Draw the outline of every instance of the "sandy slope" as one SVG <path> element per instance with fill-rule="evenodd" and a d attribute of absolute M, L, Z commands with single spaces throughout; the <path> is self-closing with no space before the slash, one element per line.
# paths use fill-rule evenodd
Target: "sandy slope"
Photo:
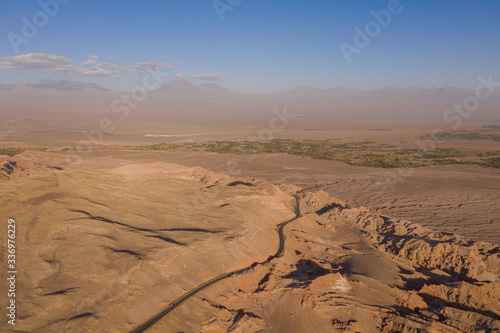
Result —
<path fill-rule="evenodd" d="M 86 158 L 80 167 L 97 168 L 109 168 L 129 163 L 131 159 L 136 162 L 149 163 L 158 161 L 193 166 L 199 166 L 220 173 L 264 179 L 276 184 L 285 183 L 293 184 L 312 191 L 323 190 L 353 206 L 366 206 L 387 215 L 407 219 L 431 228 L 436 231 L 451 232 L 479 241 L 488 241 L 500 245 L 500 173 L 498 169 L 469 166 L 445 166 L 400 170 L 377 169 L 351 166 L 341 162 L 316 160 L 283 154 L 269 155 L 239 155 L 176 151 L 97 151 L 82 156 Z M 46 152 L 27 152 L 22 155 L 29 160 L 57 164 L 66 162 L 66 155 Z"/>
<path fill-rule="evenodd" d="M 294 216 L 294 192 L 300 197 L 302 217 L 287 226 L 285 254 L 265 265 L 259 265 L 251 272 L 225 280 L 200 292 L 155 325 L 151 332 L 199 331 L 204 332 L 332 332 L 394 332 L 491 332 L 500 329 L 500 248 L 487 242 L 478 243 L 453 234 L 436 233 L 407 221 L 390 218 L 365 208 L 353 208 L 325 192 L 305 191 L 293 185 L 276 186 L 266 182 L 217 174 L 202 169 L 163 163 L 131 163 L 124 160 L 111 163 L 109 159 L 85 163 L 62 170 L 51 170 L 1 182 L 2 219 L 15 218 L 18 226 L 19 280 L 19 323 L 15 331 L 55 332 L 126 332 L 159 311 L 183 293 L 218 274 L 262 260 L 275 251 L 278 243 L 276 225 Z M 2 246 L 1 259 L 5 261 L 6 253 Z"/>

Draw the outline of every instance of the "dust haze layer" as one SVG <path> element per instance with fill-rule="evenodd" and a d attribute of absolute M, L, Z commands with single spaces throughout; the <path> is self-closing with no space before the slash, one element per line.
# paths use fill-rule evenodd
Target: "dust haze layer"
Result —
<path fill-rule="evenodd" d="M 243 94 L 221 87 L 214 83 L 196 86 L 182 77 L 177 77 L 168 82 L 160 81 L 161 85 L 158 89 L 145 92 L 142 86 L 129 92 L 118 92 L 105 89 L 97 85 L 64 81 L 45 80 L 35 83 L 0 86 L 1 111 L 28 114 L 43 114 L 49 112 L 56 112 L 63 116 L 68 113 L 111 113 L 115 111 L 122 116 L 121 108 L 127 107 L 144 117 L 155 114 L 173 117 L 237 117 L 241 120 L 266 117 L 270 109 L 287 105 L 290 112 L 308 118 L 395 120 L 443 120 L 443 113 L 455 104 L 462 104 L 466 96 L 476 96 L 476 91 L 451 87 L 437 88 L 422 88 L 416 87 L 402 88 L 388 87 L 378 90 L 360 90 L 343 88 L 321 89 L 306 87 L 299 87 L 285 92 L 262 94 Z M 482 98 L 478 109 L 473 112 L 476 121 L 498 121 L 498 106 L 500 102 L 500 96 L 498 92 L 481 91 L 481 97 L 488 93 L 488 98 Z M 461 115 L 455 111 L 445 116 L 454 122 L 453 118 Z"/>

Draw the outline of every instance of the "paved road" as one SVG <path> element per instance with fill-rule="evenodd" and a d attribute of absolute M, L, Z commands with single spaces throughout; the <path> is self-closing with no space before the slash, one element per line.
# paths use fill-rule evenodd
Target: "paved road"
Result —
<path fill-rule="evenodd" d="M 130 332 L 133 333 L 140 333 L 145 331 L 151 327 L 157 322 L 174 309 L 188 299 L 200 291 L 213 284 L 224 279 L 237 275 L 245 273 L 251 270 L 256 266 L 260 264 L 265 264 L 276 258 L 280 257 L 284 253 L 285 238 L 283 233 L 283 229 L 286 225 L 302 216 L 300 212 L 300 204 L 298 196 L 294 195 L 296 202 L 295 212 L 296 216 L 293 218 L 279 224 L 277 231 L 279 238 L 279 246 L 277 252 L 273 255 L 269 256 L 264 262 L 255 262 L 251 265 L 245 268 L 219 275 L 189 291 L 174 301 L 166 308 Z"/>

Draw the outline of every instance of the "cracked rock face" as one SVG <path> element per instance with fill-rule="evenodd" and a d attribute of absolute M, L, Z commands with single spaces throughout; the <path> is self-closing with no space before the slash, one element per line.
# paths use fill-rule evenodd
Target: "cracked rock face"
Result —
<path fill-rule="evenodd" d="M 57 168 L 50 166 L 32 162 L 24 161 L 24 160 L 3 155 L 0 155 L 0 181 L 30 176 L 30 175 L 55 169 Z"/>
<path fill-rule="evenodd" d="M 301 216 L 284 227 L 285 247 L 283 255 L 214 284 L 196 294 L 155 324 L 150 332 L 424 332 L 493 332 L 500 329 L 500 252 L 497 245 L 474 242 L 453 234 L 436 233 L 411 223 L 376 214 L 365 208 L 352 208 L 323 192 L 305 192 L 296 186 L 271 184 L 253 179 L 243 179 L 165 163 L 124 165 L 107 171 L 85 169 L 51 170 L 1 182 L 2 219 L 15 218 L 17 229 L 19 273 L 18 281 L 19 321 L 16 329 L 21 332 L 127 332 L 159 312 L 184 293 L 218 275 L 264 261 L 278 249 L 277 225 L 295 217 L 295 194 L 299 197 Z M 5 261 L 6 251 L 3 239 L 1 258 Z"/>

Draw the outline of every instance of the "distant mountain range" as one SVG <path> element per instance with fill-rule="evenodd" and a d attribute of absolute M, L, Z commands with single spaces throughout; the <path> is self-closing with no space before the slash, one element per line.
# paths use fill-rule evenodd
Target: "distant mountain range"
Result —
<path fill-rule="evenodd" d="M 262 94 L 245 94 L 233 91 L 213 83 L 206 83 L 196 86 L 186 79 L 179 76 L 157 89 L 148 93 L 145 100 L 133 101 L 133 95 L 106 89 L 96 84 L 65 81 L 44 80 L 34 83 L 0 85 L 0 112 L 32 113 L 43 112 L 81 112 L 96 113 L 109 111 L 112 107 L 126 102 L 121 101 L 122 96 L 129 96 L 135 108 L 143 114 L 187 115 L 192 116 L 200 115 L 217 117 L 236 116 L 250 117 L 269 114 L 270 110 L 287 106 L 289 112 L 306 117 L 346 118 L 361 119 L 411 119 L 434 120 L 442 118 L 444 112 L 455 104 L 461 104 L 466 96 L 473 95 L 475 91 L 453 87 L 435 88 L 424 88 L 416 87 L 398 88 L 390 86 L 377 90 L 361 90 L 339 87 L 328 89 L 322 89 L 304 86 L 281 92 Z M 479 120 L 494 119 L 498 122 L 500 107 L 500 91 L 496 91 L 488 100 L 481 101 L 479 109 L 474 116 Z"/>
<path fill-rule="evenodd" d="M 66 81 L 62 80 L 56 81 L 45 79 L 35 83 L 30 83 L 10 85 L 0 85 L 0 90 L 12 90 L 18 88 L 24 88 L 45 89 L 53 89 L 63 91 L 81 91 L 89 89 L 92 89 L 100 91 L 110 91 L 96 84 L 90 83 L 85 83 Z"/>
<path fill-rule="evenodd" d="M 451 95 L 470 94 L 474 91 L 460 88 L 452 87 L 435 88 L 437 87 L 425 88 L 417 87 L 413 86 L 405 88 L 399 88 L 392 86 L 387 86 L 379 90 L 361 90 L 348 88 L 336 87 L 329 89 L 314 88 L 309 86 L 301 86 L 287 91 L 281 92 L 262 94 L 245 94 L 236 92 L 213 83 L 204 83 L 198 86 L 193 84 L 182 76 L 178 76 L 165 84 L 155 91 L 155 93 L 160 93 L 176 98 L 199 96 L 207 97 L 211 95 L 225 96 L 264 95 L 346 95 L 355 93 L 385 95 Z M 0 85 L 0 90 L 9 90 L 29 88 L 45 90 L 76 91 L 95 90 L 103 92 L 108 92 L 113 91 L 92 83 L 85 83 L 61 80 L 56 81 L 48 79 L 45 79 L 38 82 L 31 82 L 22 84 Z"/>

